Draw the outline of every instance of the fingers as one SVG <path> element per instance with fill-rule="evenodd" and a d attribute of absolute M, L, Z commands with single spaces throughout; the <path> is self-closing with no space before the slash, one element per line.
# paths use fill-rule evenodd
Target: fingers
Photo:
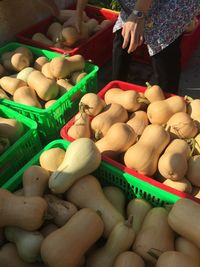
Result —
<path fill-rule="evenodd" d="M 130 38 L 131 32 L 127 30 L 126 31 L 123 27 L 122 34 L 122 35 L 124 39 L 122 46 L 123 49 L 125 49 L 128 45 Z"/>

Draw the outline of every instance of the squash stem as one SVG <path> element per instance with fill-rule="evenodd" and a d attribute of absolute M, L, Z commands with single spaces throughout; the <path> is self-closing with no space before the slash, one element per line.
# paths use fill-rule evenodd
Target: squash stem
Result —
<path fill-rule="evenodd" d="M 184 98 L 184 100 L 188 103 L 192 102 L 194 99 L 191 97 L 187 95 L 185 95 Z"/>
<path fill-rule="evenodd" d="M 150 83 L 148 82 L 144 83 L 146 84 L 148 90 L 149 89 L 152 87 Z"/>

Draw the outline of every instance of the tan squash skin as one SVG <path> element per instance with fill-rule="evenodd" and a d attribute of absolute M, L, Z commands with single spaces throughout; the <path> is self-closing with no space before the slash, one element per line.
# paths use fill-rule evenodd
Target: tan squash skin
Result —
<path fill-rule="evenodd" d="M 30 64 L 30 59 L 24 54 L 17 52 L 19 53 L 14 53 L 14 54 L 11 58 L 11 62 L 12 68 L 16 71 L 20 71 L 27 67 L 29 67 L 31 63 Z"/>
<path fill-rule="evenodd" d="M 138 92 L 131 90 L 129 90 L 125 91 L 119 88 L 111 88 L 105 93 L 104 98 L 105 101 L 107 105 L 112 103 L 116 103 L 122 105 L 127 111 L 132 112 L 133 112 L 140 109 L 141 103 L 141 98 Z"/>
<path fill-rule="evenodd" d="M 29 86 L 36 91 L 37 95 L 43 100 L 47 101 L 53 99 L 55 99 L 58 94 L 59 90 L 59 88 L 56 82 L 53 80 L 46 78 L 41 72 L 36 70 L 37 71 L 32 71 L 28 77 L 27 84 L 28 82 L 28 86 Z"/>
<path fill-rule="evenodd" d="M 41 69 L 42 74 L 47 78 L 52 79 L 54 79 L 54 77 L 51 72 L 50 67 L 50 62 L 48 62 L 44 64 Z"/>
<path fill-rule="evenodd" d="M 118 255 L 123 252 L 128 250 L 131 246 L 133 243 L 135 238 L 135 234 L 134 231 L 131 226 L 132 222 L 128 221 L 124 222 L 120 222 L 114 227 L 109 236 L 105 245 L 91 253 L 86 260 L 86 267 L 113 267 L 115 261 Z"/>
<path fill-rule="evenodd" d="M 137 235 L 141 228 L 145 217 L 147 214 L 153 207 L 150 203 L 143 199 L 136 198 L 129 201 L 129 202 L 127 206 L 127 214 L 128 218 L 131 214 L 133 217 L 132 227 L 134 230 L 136 235 Z"/>
<path fill-rule="evenodd" d="M 57 169 L 62 162 L 64 158 L 65 154 L 65 150 L 58 147 L 56 147 L 42 152 L 39 158 L 39 160 L 41 167 L 47 170 L 52 172 L 57 170 Z"/>
<path fill-rule="evenodd" d="M 26 83 L 23 81 L 19 79 L 7 76 L 4 76 L 4 77 L 0 79 L 0 85 L 4 90 L 5 91 L 10 94 L 13 95 L 15 91 L 19 88 L 23 86 L 26 86 Z"/>
<path fill-rule="evenodd" d="M 200 247 L 200 234 L 199 236 L 200 228 L 200 224 L 196 223 L 200 220 L 200 205 L 197 203 L 189 199 L 183 198 L 184 199 L 179 199 L 173 206 L 169 214 L 168 218 L 168 222 L 170 226 L 175 232 L 194 243 L 199 249 Z"/>
<path fill-rule="evenodd" d="M 35 69 L 31 67 L 26 67 L 28 68 L 25 68 L 19 72 L 18 73 L 16 77 L 16 78 L 25 81 L 23 82 L 27 82 L 28 77 L 30 73 Z"/>
<path fill-rule="evenodd" d="M 3 98 L 4 99 L 8 99 L 9 100 L 10 99 L 8 95 L 6 93 L 1 87 L 0 89 L 0 99 Z"/>
<path fill-rule="evenodd" d="M 171 187 L 177 190 L 182 192 L 191 193 L 192 191 L 192 186 L 188 179 L 183 178 L 177 181 L 174 181 L 170 179 L 166 179 L 163 183 L 163 184 Z"/>
<path fill-rule="evenodd" d="M 47 204 L 45 200 L 43 198 L 39 197 L 30 197 L 18 196 L 13 194 L 6 190 L 2 189 L 0 189 L 0 211 L 1 215 L 0 220 L 0 227 L 9 226 L 16 226 L 20 227 L 25 230 L 31 231 L 35 231 L 36 230 L 42 225 L 44 218 L 44 216 L 47 210 Z M 12 209 L 10 208 L 13 207 Z"/>
<path fill-rule="evenodd" d="M 23 86 L 16 90 L 13 95 L 13 99 L 15 102 L 29 106 L 40 108 L 42 108 L 42 107 L 37 97 L 35 90 L 27 86 Z"/>
<path fill-rule="evenodd" d="M 23 173 L 23 177 L 22 178 L 23 184 L 24 196 L 40 196 L 42 197 L 45 191 L 48 187 L 48 182 L 50 175 L 50 173 L 45 169 L 41 167 L 36 165 L 32 165 Z"/>
<path fill-rule="evenodd" d="M 69 128 L 67 134 L 74 139 L 79 139 L 77 138 L 85 137 L 89 138 L 91 137 L 90 122 L 89 116 L 85 113 L 82 113 L 78 112 L 75 117 L 75 121 L 73 125 Z"/>
<path fill-rule="evenodd" d="M 15 119 L 8 118 L 4 118 L 0 117 L 0 136 L 3 137 L 8 138 L 11 143 L 13 143 L 21 137 L 24 133 L 24 125 L 20 122 Z"/>
<path fill-rule="evenodd" d="M 47 37 L 53 41 L 54 43 L 60 41 L 61 36 L 62 26 L 61 24 L 57 22 L 52 22 L 47 31 Z"/>
<path fill-rule="evenodd" d="M 125 164 L 128 168 L 133 169 L 137 171 L 142 174 L 146 175 L 151 176 L 156 172 L 157 168 L 158 161 L 161 154 L 170 141 L 170 137 L 168 133 L 162 126 L 154 124 L 151 124 L 146 127 L 143 132 L 138 142 L 132 146 L 125 152 L 124 159 Z"/>
<path fill-rule="evenodd" d="M 52 217 L 54 223 L 59 227 L 61 227 L 66 224 L 66 223 L 77 211 L 77 209 L 75 205 L 65 200 L 63 200 L 51 194 L 46 194 L 45 197 L 44 197 L 48 204 L 48 216 L 49 214 L 51 218 Z"/>
<path fill-rule="evenodd" d="M 101 213 L 101 217 L 104 223 L 105 227 L 104 232 L 104 236 L 107 238 L 114 227 L 118 222 L 124 221 L 123 217 L 118 211 L 108 200 L 105 196 L 102 189 L 100 184 L 97 179 L 93 176 L 92 175 L 88 175 L 83 177 L 72 186 L 66 193 L 66 199 L 71 202 L 75 204 L 78 207 L 83 208 L 85 207 L 90 208 L 94 210 L 99 210 Z"/>
<path fill-rule="evenodd" d="M 67 26 L 65 27 L 63 24 L 63 28 L 61 32 L 62 38 L 64 39 L 64 43 L 67 45 L 65 46 L 74 47 L 74 44 L 75 46 L 77 42 L 83 40 L 88 39 L 89 35 L 89 29 L 86 23 L 82 23 L 81 26 L 81 32 L 79 33 L 75 27 Z"/>
<path fill-rule="evenodd" d="M 36 263 L 25 263 L 19 256 L 15 245 L 11 243 L 6 243 L 0 250 L 0 267 L 46 267 L 42 264 Z"/>
<path fill-rule="evenodd" d="M 21 53 L 27 57 L 28 57 L 28 58 L 31 64 L 33 60 L 33 55 L 31 50 L 30 49 L 26 47 L 21 46 L 19 47 L 15 50 L 15 53 Z"/>
<path fill-rule="evenodd" d="M 77 54 L 70 57 L 64 58 L 66 57 L 61 57 L 53 58 L 50 63 L 50 68 L 51 72 L 55 78 L 59 79 L 60 78 L 68 78 L 72 72 L 77 71 L 82 71 L 85 67 L 85 61 L 83 57 L 83 56 Z"/>
<path fill-rule="evenodd" d="M 147 84 L 147 87 L 144 93 L 144 95 L 149 101 L 151 103 L 155 101 L 165 100 L 165 97 L 163 92 L 160 86 L 158 85 L 150 85 L 149 83 L 145 83 Z"/>
<path fill-rule="evenodd" d="M 26 231 L 20 228 L 11 226 L 7 226 L 9 227 L 5 227 L 5 234 L 6 238 L 9 242 L 13 242 L 16 245 L 18 253 L 22 260 L 29 263 L 35 263 L 37 260 L 40 254 L 40 248 L 44 238 L 43 237 L 41 233 L 37 231 L 32 232 L 30 231 Z"/>
<path fill-rule="evenodd" d="M 174 139 L 167 147 L 163 155 L 159 158 L 158 165 L 158 169 L 160 173 L 164 178 L 174 180 L 172 181 L 177 181 L 183 179 L 188 169 L 188 160 L 190 156 L 191 151 L 189 146 L 187 142 L 185 140 L 179 139 Z"/>
<path fill-rule="evenodd" d="M 168 219 L 168 213 L 164 208 L 158 207 L 156 207 L 152 209 L 146 215 L 141 228 L 139 232 L 133 245 L 133 251 L 142 256 L 145 261 L 149 264 L 155 264 L 156 260 L 155 258 L 148 254 L 148 251 L 152 248 L 162 251 L 162 252 L 170 250 L 174 250 L 174 233 L 170 227 L 169 227 L 167 219 Z"/>
<path fill-rule="evenodd" d="M 40 56 L 42 57 L 39 57 L 35 60 L 34 65 L 34 69 L 41 71 L 42 66 L 46 63 L 49 62 L 48 58 L 44 56 Z"/>
<path fill-rule="evenodd" d="M 200 252 L 199 248 L 198 248 L 190 241 L 182 237 L 177 237 L 175 241 L 175 250 L 180 252 L 184 254 L 193 258 L 198 264 L 198 267 L 200 264 Z"/>
<path fill-rule="evenodd" d="M 126 251 L 122 253 L 116 258 L 116 259 L 113 267 L 145 267 L 145 264 L 142 258 L 137 254 L 131 251 Z"/>
<path fill-rule="evenodd" d="M 99 23 L 96 19 L 92 18 L 89 18 L 85 24 L 88 28 L 89 35 L 92 35 L 94 32 L 94 30 Z"/>
<path fill-rule="evenodd" d="M 147 115 L 145 111 L 140 110 L 138 111 L 134 111 L 136 112 L 132 113 L 127 122 L 127 124 L 131 126 L 135 132 L 138 137 L 140 137 L 142 134 L 144 130 L 149 123 Z"/>
<path fill-rule="evenodd" d="M 73 72 L 71 76 L 71 79 L 70 79 L 73 85 L 74 84 L 75 85 L 81 81 L 87 74 L 86 72 L 78 71 L 77 72 Z"/>
<path fill-rule="evenodd" d="M 94 117 L 98 115 L 98 114 L 102 112 L 106 105 L 103 99 L 102 99 L 97 95 L 93 93 L 87 93 L 80 99 L 79 106 L 79 111 L 88 114 L 90 116 Z"/>
<path fill-rule="evenodd" d="M 156 124 L 165 124 L 169 120 L 172 115 L 178 112 L 186 112 L 186 103 L 184 99 L 182 97 L 178 96 L 173 96 L 166 99 L 165 100 L 155 101 L 151 103 L 150 104 L 147 109 L 147 115 L 150 122 Z"/>
<path fill-rule="evenodd" d="M 101 236 L 103 232 L 104 227 L 103 222 L 100 217 L 96 212 L 89 209 L 81 209 L 62 227 L 47 236 L 42 244 L 41 251 L 41 256 L 43 260 L 48 266 L 59 267 L 75 267 L 80 266 L 80 263 L 85 253 Z"/>
<path fill-rule="evenodd" d="M 197 262 L 195 262 L 192 258 L 187 256 L 180 252 L 174 251 L 169 251 L 165 252 L 159 257 L 157 262 L 156 267 L 179 267 L 177 266 L 186 267 L 197 267 L 199 266 Z"/>
<path fill-rule="evenodd" d="M 195 137 L 195 141 L 196 141 L 194 153 L 198 155 L 199 153 L 200 155 L 200 133 Z"/>
<path fill-rule="evenodd" d="M 118 123 L 113 124 L 108 130 L 104 137 L 99 140 L 95 143 L 102 155 L 108 156 L 112 158 L 114 158 L 121 153 L 125 152 L 131 146 L 137 141 L 137 137 L 134 131 L 130 126 L 125 123 L 118 122 Z"/>
<path fill-rule="evenodd" d="M 52 46 L 53 46 L 54 43 L 43 34 L 41 33 L 36 33 L 32 36 L 32 40 L 37 41 L 35 42 L 39 42 L 45 45 Z"/>
<path fill-rule="evenodd" d="M 111 103 L 113 104 L 108 105 L 103 112 L 99 114 L 95 117 L 93 119 L 91 122 L 91 127 L 92 129 L 95 133 L 95 137 L 98 139 L 103 138 L 101 137 L 105 136 L 109 129 L 114 123 L 121 122 L 126 122 L 128 119 L 128 114 L 126 110 L 120 105 L 115 103 Z"/>
<path fill-rule="evenodd" d="M 191 118 L 199 122 L 200 124 L 200 99 L 195 99 L 191 101 L 188 106 L 187 109 L 188 114 L 192 117 Z"/>
<path fill-rule="evenodd" d="M 200 155 L 196 155 L 192 157 L 191 157 L 188 162 L 188 170 L 186 176 L 186 177 L 192 184 L 192 185 L 196 186 L 200 186 Z"/>
<path fill-rule="evenodd" d="M 195 123 L 187 113 L 183 112 L 179 112 L 175 114 L 168 120 L 166 127 L 168 130 L 172 139 L 177 138 L 185 139 L 187 138 L 191 138 L 196 136 L 198 132 L 198 129 Z"/>
<path fill-rule="evenodd" d="M 51 223 L 48 224 L 43 226 L 40 230 L 41 234 L 45 237 L 46 237 L 51 233 L 58 229 L 58 228 L 55 224 Z"/>
<path fill-rule="evenodd" d="M 192 193 L 191 191 L 192 196 L 196 197 L 196 198 L 200 199 L 200 187 L 197 187 L 193 186 L 192 189 Z"/>
<path fill-rule="evenodd" d="M 44 106 L 45 110 L 46 109 L 53 105 L 57 100 L 58 99 L 54 99 L 47 101 Z"/>
<path fill-rule="evenodd" d="M 59 86 L 59 95 L 61 95 L 61 96 L 70 90 L 73 86 L 68 80 L 64 79 L 59 79 L 58 78 L 57 83 Z"/>

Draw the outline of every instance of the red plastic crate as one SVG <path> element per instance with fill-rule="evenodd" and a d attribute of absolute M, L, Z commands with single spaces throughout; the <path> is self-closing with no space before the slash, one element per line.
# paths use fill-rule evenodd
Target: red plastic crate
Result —
<path fill-rule="evenodd" d="M 102 159 L 112 165 L 135 177 L 136 177 L 152 185 L 168 192 L 176 195 L 182 198 L 188 198 L 200 203 L 200 199 L 196 198 L 191 195 L 187 193 L 182 192 L 172 188 L 159 182 L 154 179 L 147 176 L 141 174 L 136 171 L 132 170 L 121 163 L 118 162 L 106 156 L 102 156 Z M 144 92 L 146 89 L 146 87 L 136 85 L 116 80 L 109 83 L 97 94 L 104 100 L 104 96 L 107 91 L 112 88 L 119 88 L 125 91 L 128 90 L 133 90 L 139 92 Z M 69 137 L 67 133 L 69 128 L 73 125 L 74 121 L 74 117 L 61 129 L 60 134 L 62 138 L 71 142 L 75 139 Z M 172 96 L 172 94 L 166 93 L 165 92 L 165 96 L 168 97 Z"/>
<path fill-rule="evenodd" d="M 79 46 L 76 47 L 71 50 L 65 50 L 58 48 L 45 45 L 39 42 L 35 41 L 31 39 L 33 35 L 37 32 L 46 33 L 49 26 L 52 22 L 56 21 L 56 17 L 50 17 L 22 31 L 16 35 L 17 39 L 21 42 L 34 46 L 43 48 L 59 53 L 63 54 L 67 54 L 71 56 L 76 54 L 80 54 L 87 60 L 92 60 L 92 62 L 99 66 L 104 65 L 112 56 L 112 51 L 113 39 L 114 35 L 112 32 L 113 26 L 117 19 L 119 13 L 108 9 L 87 5 L 85 9 L 86 13 L 87 13 L 88 17 L 97 19 L 100 22 L 105 19 L 111 20 L 112 22 L 111 24 L 98 32 L 92 36 L 87 40 L 82 42 Z"/>

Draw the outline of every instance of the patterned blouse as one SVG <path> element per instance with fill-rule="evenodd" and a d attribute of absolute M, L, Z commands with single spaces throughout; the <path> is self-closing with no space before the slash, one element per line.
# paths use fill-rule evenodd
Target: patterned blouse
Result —
<path fill-rule="evenodd" d="M 148 47 L 149 53 L 151 56 L 156 54 L 162 50 L 166 47 L 181 35 L 184 31 L 186 27 L 199 12 L 200 10 L 200 0 L 154 0 L 145 20 L 145 25 L 144 36 L 145 42 Z M 126 10 L 121 9 L 120 15 L 115 25 L 113 30 L 114 32 L 122 28 L 123 25 L 126 21 L 129 15 L 126 11 L 130 10 L 130 14 L 134 7 L 136 0 L 120 0 L 123 1 L 123 6 Z"/>

